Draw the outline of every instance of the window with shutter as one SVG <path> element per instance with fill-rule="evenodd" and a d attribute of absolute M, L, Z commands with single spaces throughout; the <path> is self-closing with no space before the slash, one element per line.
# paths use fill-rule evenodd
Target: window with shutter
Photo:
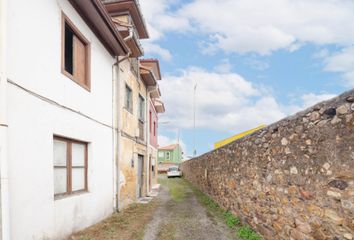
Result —
<path fill-rule="evenodd" d="M 144 121 L 145 119 L 145 100 L 139 93 L 139 113 L 138 111 L 139 120 Z"/>
<path fill-rule="evenodd" d="M 86 89 L 90 91 L 90 44 L 86 39 L 78 30 L 65 14 L 63 14 L 62 49 L 62 73 Z"/>
<path fill-rule="evenodd" d="M 133 98 L 132 94 L 133 96 L 132 89 L 127 85 L 126 84 L 125 99 L 125 106 L 126 110 L 127 110 L 131 113 L 133 113 L 133 99 L 131 98 Z"/>
<path fill-rule="evenodd" d="M 83 85 L 88 86 L 87 82 L 86 71 L 86 47 L 84 43 L 78 38 L 75 35 L 73 38 L 74 59 L 74 77 L 79 83 Z"/>

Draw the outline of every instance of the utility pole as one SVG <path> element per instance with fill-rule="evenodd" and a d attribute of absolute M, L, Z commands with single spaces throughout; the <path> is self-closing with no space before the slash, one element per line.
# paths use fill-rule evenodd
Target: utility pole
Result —
<path fill-rule="evenodd" d="M 196 157 L 197 153 L 196 148 L 196 96 L 197 84 L 196 82 L 194 86 L 193 103 L 193 108 L 194 120 L 193 137 L 194 150 L 193 151 L 193 157 Z"/>

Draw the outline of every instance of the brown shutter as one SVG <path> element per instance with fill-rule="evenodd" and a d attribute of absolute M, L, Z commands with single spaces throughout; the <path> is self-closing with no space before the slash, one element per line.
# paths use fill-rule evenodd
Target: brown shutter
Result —
<path fill-rule="evenodd" d="M 88 85 L 87 81 L 86 70 L 87 65 L 86 56 L 86 47 L 84 43 L 77 37 L 74 34 L 73 40 L 74 60 L 74 78 L 80 83 L 86 86 Z"/>

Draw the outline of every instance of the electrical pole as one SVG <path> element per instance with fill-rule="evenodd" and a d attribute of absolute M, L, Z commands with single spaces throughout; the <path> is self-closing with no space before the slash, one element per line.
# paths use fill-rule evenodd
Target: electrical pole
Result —
<path fill-rule="evenodd" d="M 193 155 L 195 158 L 197 154 L 196 149 L 196 94 L 197 84 L 196 82 L 194 86 L 193 103 L 193 108 L 194 120 L 193 137 L 194 150 L 193 151 Z"/>

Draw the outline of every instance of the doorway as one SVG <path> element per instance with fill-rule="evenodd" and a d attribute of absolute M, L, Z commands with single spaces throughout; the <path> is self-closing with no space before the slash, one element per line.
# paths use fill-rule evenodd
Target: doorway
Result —
<path fill-rule="evenodd" d="M 140 155 L 138 155 L 138 196 L 139 198 L 143 197 L 143 190 L 144 168 L 144 156 Z"/>
<path fill-rule="evenodd" d="M 152 174 L 153 176 L 152 171 L 152 158 L 150 154 L 149 159 L 149 192 L 151 192 L 152 188 Z"/>

